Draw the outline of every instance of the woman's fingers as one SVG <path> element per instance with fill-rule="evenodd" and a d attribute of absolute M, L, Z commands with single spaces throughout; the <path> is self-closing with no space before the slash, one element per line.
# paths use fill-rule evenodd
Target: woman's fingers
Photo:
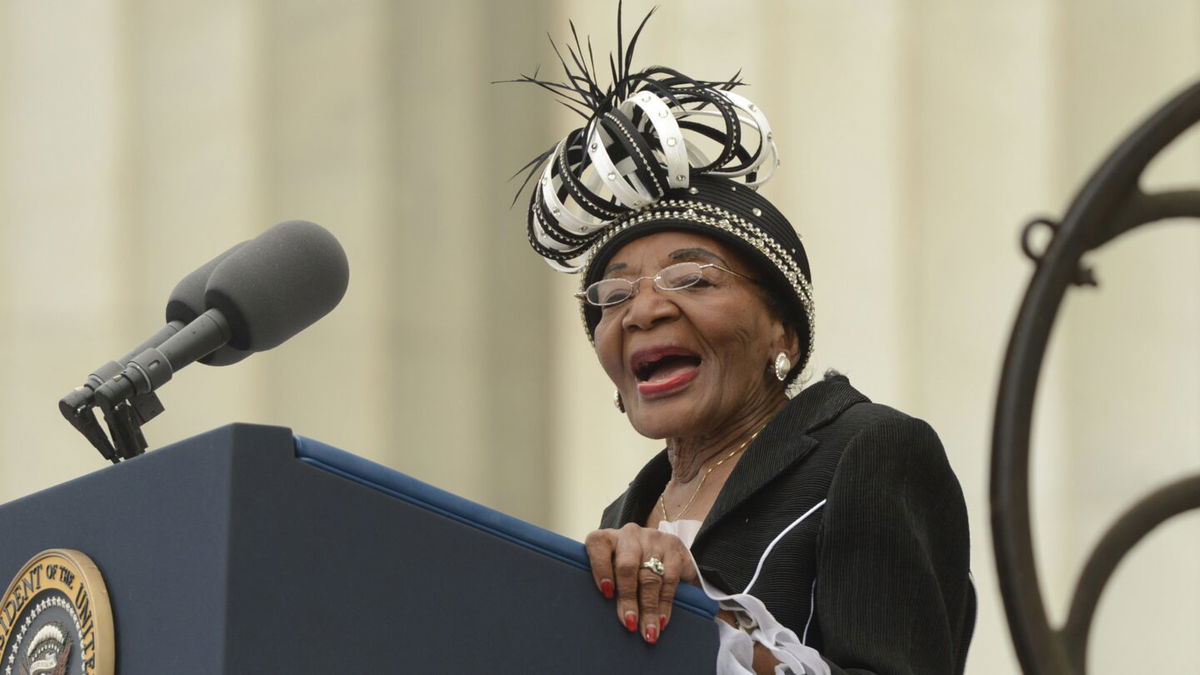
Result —
<path fill-rule="evenodd" d="M 597 530 L 588 535 L 585 546 L 591 563 L 594 583 L 607 598 L 616 597 L 616 609 L 619 621 L 629 632 L 638 631 L 647 643 L 656 643 L 670 619 L 673 601 L 681 580 L 696 580 L 696 572 L 686 547 L 677 537 L 652 529 L 640 527 L 631 523 L 618 530 Z M 662 566 L 646 565 L 653 557 Z M 656 566 L 663 574 L 655 571 Z"/>
<path fill-rule="evenodd" d="M 683 542 L 674 536 L 668 536 L 666 542 L 669 546 L 664 557 L 664 573 L 658 601 L 659 617 L 659 627 L 658 631 L 660 635 L 670 620 L 673 608 L 674 599 L 681 581 L 698 582 L 698 577 L 692 557 Z"/>
<path fill-rule="evenodd" d="M 615 592 L 613 565 L 613 555 L 616 543 L 615 530 L 602 529 L 591 532 L 585 540 L 585 546 L 589 559 L 594 581 L 599 591 L 608 599 L 613 599 Z"/>
<path fill-rule="evenodd" d="M 664 573 L 658 599 L 658 631 L 660 635 L 670 619 L 674 597 L 678 588 L 682 570 L 692 565 L 690 559 L 681 548 L 668 556 L 664 566 Z"/>
<path fill-rule="evenodd" d="M 664 583 L 665 572 L 661 575 L 643 564 L 638 574 L 639 582 L 638 602 L 642 637 L 649 643 L 653 644 L 657 642 L 661 628 L 659 624 L 660 618 L 660 597 Z M 647 557 L 647 561 L 653 561 L 663 565 L 660 554 Z M 648 548 L 647 550 L 653 551 L 656 549 Z"/>
<path fill-rule="evenodd" d="M 616 606 L 618 616 L 624 626 L 631 632 L 638 630 L 639 621 L 638 604 L 639 569 L 643 558 L 641 541 L 638 530 L 644 529 L 631 524 L 629 524 L 617 531 L 617 544 L 614 557 L 617 601 Z"/>

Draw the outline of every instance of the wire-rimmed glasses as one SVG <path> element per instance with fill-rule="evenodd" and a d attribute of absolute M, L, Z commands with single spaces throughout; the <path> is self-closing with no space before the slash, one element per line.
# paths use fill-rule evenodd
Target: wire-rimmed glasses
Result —
<path fill-rule="evenodd" d="M 744 279 L 755 282 L 752 278 L 715 263 L 680 262 L 664 267 L 655 276 L 646 276 L 635 279 L 609 278 L 597 281 L 589 285 L 583 292 L 575 294 L 575 297 L 596 307 L 605 308 L 617 305 L 633 297 L 636 293 L 641 281 L 650 279 L 660 291 L 678 291 L 695 286 L 705 281 L 704 270 L 708 268 L 715 268 Z"/>

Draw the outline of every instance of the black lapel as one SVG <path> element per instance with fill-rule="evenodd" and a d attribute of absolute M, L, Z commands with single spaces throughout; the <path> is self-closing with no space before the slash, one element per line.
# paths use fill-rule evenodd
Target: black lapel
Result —
<path fill-rule="evenodd" d="M 696 537 L 697 544 L 713 526 L 769 482 L 813 450 L 819 443 L 808 433 L 830 422 L 850 406 L 868 399 L 849 384 L 845 376 L 830 377 L 805 389 L 774 418 L 747 449 L 722 488 Z"/>
<path fill-rule="evenodd" d="M 650 511 L 663 491 L 671 475 L 671 469 L 665 448 L 644 466 L 629 486 L 621 502 L 617 527 L 629 522 L 634 522 L 640 525 L 645 522 Z"/>

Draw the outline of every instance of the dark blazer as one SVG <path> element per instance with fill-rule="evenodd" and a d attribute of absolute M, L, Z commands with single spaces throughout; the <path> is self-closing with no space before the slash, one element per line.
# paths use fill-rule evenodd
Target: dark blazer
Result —
<path fill-rule="evenodd" d="M 976 598 L 969 577 L 969 536 L 964 498 L 936 433 L 924 422 L 870 401 L 852 387 L 844 376 L 834 375 L 802 391 L 763 430 L 734 467 L 691 547 L 703 577 L 729 593 L 748 591 L 760 598 L 775 617 L 823 655 L 834 673 L 941 675 L 961 674 L 974 624 Z M 671 475 L 665 450 L 643 467 L 626 492 L 604 511 L 601 527 L 617 527 L 629 522 L 644 523 Z M 765 549 L 787 527 L 793 526 L 774 546 L 752 588 L 746 588 Z M 811 516 L 794 525 L 808 511 Z"/>

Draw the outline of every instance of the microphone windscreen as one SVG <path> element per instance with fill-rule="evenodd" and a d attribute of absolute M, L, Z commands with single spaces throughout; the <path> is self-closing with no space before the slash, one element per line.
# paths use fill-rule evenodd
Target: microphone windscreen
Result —
<path fill-rule="evenodd" d="M 314 223 L 296 220 L 277 224 L 255 239 L 247 242 L 218 264 L 209 277 L 205 293 L 205 306 L 220 310 L 229 325 L 232 335 L 229 345 L 237 349 L 257 352 L 273 348 L 310 325 L 333 309 L 344 295 L 348 282 L 348 262 L 342 247 L 331 233 Z"/>
<path fill-rule="evenodd" d="M 241 242 L 218 255 L 181 279 L 170 293 L 166 307 L 166 322 L 178 321 L 189 324 L 207 309 L 205 305 L 205 292 L 209 278 L 218 265 L 247 242 Z"/>
<path fill-rule="evenodd" d="M 181 279 L 170 293 L 166 307 L 166 322 L 178 321 L 188 325 L 207 309 L 205 305 L 205 294 L 208 281 L 216 267 L 247 242 L 241 242 L 223 252 Z M 231 365 L 248 357 L 253 352 L 241 350 L 227 345 L 203 357 L 199 362 L 208 365 Z"/>

